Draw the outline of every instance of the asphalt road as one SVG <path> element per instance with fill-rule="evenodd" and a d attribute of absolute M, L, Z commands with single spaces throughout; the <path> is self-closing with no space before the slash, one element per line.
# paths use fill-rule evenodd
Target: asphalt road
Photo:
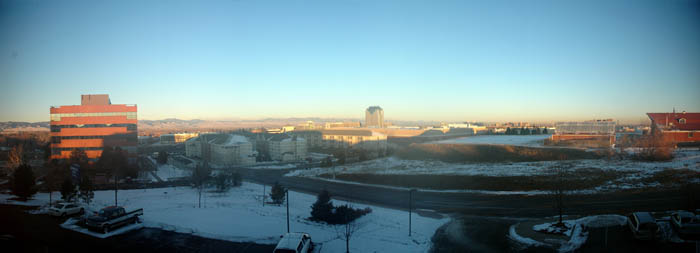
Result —
<path fill-rule="evenodd" d="M 104 239 L 95 238 L 81 233 L 61 228 L 59 225 L 63 220 L 45 215 L 36 215 L 27 213 L 28 207 L 9 205 L 0 205 L 0 246 L 0 252 L 117 252 L 121 253 L 142 252 L 263 252 L 268 253 L 273 251 L 275 245 L 264 245 L 248 243 L 240 243 L 211 239 L 180 233 L 149 228 L 142 229 Z M 13 239 L 7 239 L 6 235 L 11 235 Z"/>
<path fill-rule="evenodd" d="M 419 191 L 413 193 L 413 209 L 431 209 L 442 213 L 457 214 L 499 216 L 520 217 L 541 217 L 554 215 L 553 200 L 551 196 L 543 195 L 532 196 L 512 195 L 490 195 L 470 193 L 452 193 Z M 277 182 L 293 190 L 315 194 L 326 188 L 335 198 L 346 199 L 399 209 L 408 209 L 409 203 L 409 191 L 353 184 L 339 183 L 315 179 L 299 177 L 283 177 L 290 170 L 254 169 L 238 169 L 244 174 L 244 179 L 255 182 L 270 185 Z M 650 211 L 676 210 L 685 208 L 687 204 L 687 198 L 685 194 L 678 190 L 660 191 L 624 192 L 601 194 L 568 196 L 565 202 L 567 214 L 576 214 L 623 213 L 639 210 Z"/>

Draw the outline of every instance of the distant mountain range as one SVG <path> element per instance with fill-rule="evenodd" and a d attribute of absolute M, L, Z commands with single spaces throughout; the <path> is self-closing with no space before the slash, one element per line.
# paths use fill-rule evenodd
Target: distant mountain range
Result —
<path fill-rule="evenodd" d="M 177 131 L 206 130 L 215 130 L 264 127 L 265 128 L 274 128 L 289 125 L 297 125 L 312 121 L 316 124 L 322 124 L 328 122 L 357 122 L 361 119 L 335 118 L 328 118 L 309 117 L 305 118 L 270 118 L 255 120 L 202 120 L 198 119 L 186 120 L 171 118 L 159 120 L 138 120 L 138 128 L 142 130 L 170 130 Z M 0 132 L 38 131 L 49 131 L 49 122 L 11 122 L 0 122 Z M 405 125 L 421 125 L 433 123 L 433 122 L 428 123 L 423 121 L 415 122 L 405 121 L 395 121 L 394 124 Z"/>
<path fill-rule="evenodd" d="M 9 122 L 0 122 L 0 132 L 9 132 L 30 131 L 49 131 L 49 122 L 15 122 L 11 121 Z"/>

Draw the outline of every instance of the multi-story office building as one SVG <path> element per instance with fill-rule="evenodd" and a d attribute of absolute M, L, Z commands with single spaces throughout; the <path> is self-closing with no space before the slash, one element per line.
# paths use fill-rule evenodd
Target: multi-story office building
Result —
<path fill-rule="evenodd" d="M 100 157 L 105 146 L 118 147 L 127 152 L 129 161 L 135 163 L 137 156 L 137 105 L 112 104 L 108 95 L 81 95 L 81 105 L 74 105 L 51 107 L 50 112 L 51 159 L 68 159 L 73 149 L 84 150 L 90 160 L 95 161 Z"/>
<path fill-rule="evenodd" d="M 307 145 L 306 140 L 300 137 L 295 136 L 291 137 L 285 134 L 282 134 L 271 137 L 268 143 L 270 157 L 272 160 L 286 162 L 297 161 L 301 161 L 307 157 Z"/>
<path fill-rule="evenodd" d="M 189 139 L 193 138 L 198 136 L 198 133 L 177 133 L 175 134 L 164 134 L 160 136 L 160 143 L 163 144 L 174 144 L 183 143 Z"/>
<path fill-rule="evenodd" d="M 185 142 L 186 156 L 199 158 L 216 166 L 250 165 L 255 163 L 255 156 L 252 143 L 244 136 L 232 134 L 222 134 L 208 133 L 206 134 L 201 134 L 197 137 L 190 139 Z"/>
<path fill-rule="evenodd" d="M 384 118 L 384 113 L 382 108 L 378 106 L 372 106 L 368 108 L 367 108 L 365 113 L 366 113 L 365 121 L 366 127 L 375 128 L 383 128 L 385 127 Z"/>

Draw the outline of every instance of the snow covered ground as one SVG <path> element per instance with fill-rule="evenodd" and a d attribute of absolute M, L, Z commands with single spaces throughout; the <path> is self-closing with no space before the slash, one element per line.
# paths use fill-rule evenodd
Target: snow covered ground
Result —
<path fill-rule="evenodd" d="M 551 168 L 561 163 L 571 164 L 572 170 L 587 168 L 596 168 L 606 171 L 613 171 L 624 172 L 624 176 L 591 190 L 592 191 L 603 191 L 649 187 L 654 185 L 641 183 L 640 179 L 647 178 L 665 169 L 686 169 L 700 173 L 700 152 L 696 149 L 677 149 L 675 153 L 675 157 L 672 161 L 664 162 L 648 162 L 626 159 L 622 160 L 616 159 L 596 159 L 555 161 L 500 163 L 450 163 L 438 161 L 422 160 L 407 160 L 398 158 L 394 156 L 357 163 L 324 168 L 317 168 L 294 170 L 285 176 L 316 177 L 323 174 L 337 175 L 344 174 L 369 174 L 392 175 L 454 175 L 473 176 L 477 175 L 486 176 L 515 176 L 546 175 L 552 173 Z"/>
<path fill-rule="evenodd" d="M 472 136 L 452 139 L 437 141 L 432 143 L 447 144 L 492 144 L 507 145 L 526 146 L 539 147 L 543 146 L 543 141 L 552 135 L 479 135 L 477 136 Z"/>
<path fill-rule="evenodd" d="M 156 172 L 155 170 L 156 175 L 162 179 L 162 180 L 167 181 L 171 178 L 176 178 L 187 177 L 191 176 L 192 171 L 188 170 L 185 170 L 177 168 L 171 165 L 165 164 L 163 165 L 158 165 L 158 168 Z M 156 181 L 156 178 L 152 178 L 153 181 Z"/>
<path fill-rule="evenodd" d="M 244 182 L 241 187 L 232 189 L 227 193 L 206 193 L 202 199 L 202 208 L 197 208 L 197 195 L 195 190 L 187 187 L 127 190 L 119 191 L 119 204 L 130 210 L 138 208 L 144 208 L 143 226 L 194 234 L 200 236 L 225 240 L 273 244 L 279 240 L 279 236 L 286 232 L 286 217 L 285 206 L 262 205 L 262 185 Z M 351 251 L 358 252 L 427 252 L 431 246 L 431 238 L 438 228 L 449 221 L 449 218 L 436 219 L 414 215 L 412 223 L 413 233 L 411 237 L 407 236 L 408 226 L 408 212 L 362 204 L 333 200 L 334 206 L 347 203 L 358 208 L 372 207 L 371 213 L 356 220 L 361 227 L 350 240 Z M 320 252 L 345 252 L 345 243 L 339 236 L 341 228 L 309 221 L 310 208 L 317 196 L 290 191 L 290 231 L 308 232 L 319 246 Z M 114 191 L 97 191 L 91 209 L 97 209 L 104 206 L 113 205 Z M 33 205 L 41 205 L 48 202 L 48 193 L 39 193 L 29 202 Z M 0 194 L 0 203 L 19 204 L 15 201 L 9 201 L 12 195 Z"/>

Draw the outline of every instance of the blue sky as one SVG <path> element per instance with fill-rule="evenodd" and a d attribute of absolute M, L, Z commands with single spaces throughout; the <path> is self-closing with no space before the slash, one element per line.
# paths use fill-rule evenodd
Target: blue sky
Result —
<path fill-rule="evenodd" d="M 174 117 L 185 119 L 253 119 L 271 117 L 329 117 L 362 118 L 366 107 L 380 104 L 385 110 L 385 118 L 397 120 L 479 121 L 547 121 L 604 118 L 639 121 L 645 113 L 677 110 L 700 111 L 700 1 L 688 1 L 289 1 L 26 1 L 0 1 L 0 121 L 48 121 L 49 106 L 79 104 L 80 94 L 109 93 L 113 103 L 139 104 L 139 119 L 160 119 Z"/>

